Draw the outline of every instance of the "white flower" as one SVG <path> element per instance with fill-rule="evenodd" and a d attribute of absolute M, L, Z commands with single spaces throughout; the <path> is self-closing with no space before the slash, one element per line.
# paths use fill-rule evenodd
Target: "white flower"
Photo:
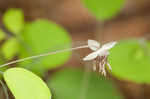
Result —
<path fill-rule="evenodd" d="M 94 40 L 88 40 L 88 45 L 90 49 L 94 51 L 94 52 L 83 58 L 84 61 L 94 60 L 93 63 L 93 69 L 95 72 L 98 68 L 99 72 L 101 72 L 105 77 L 106 75 L 105 66 L 107 63 L 107 65 L 111 71 L 111 67 L 107 60 L 107 58 L 109 54 L 109 50 L 115 46 L 116 42 L 110 42 L 105 44 L 101 47 L 100 48 L 100 43 Z"/>

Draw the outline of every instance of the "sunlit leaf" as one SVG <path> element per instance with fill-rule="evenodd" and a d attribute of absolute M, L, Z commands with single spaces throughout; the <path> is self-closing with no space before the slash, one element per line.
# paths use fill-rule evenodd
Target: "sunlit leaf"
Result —
<path fill-rule="evenodd" d="M 42 79 L 41 79 L 37 76 L 31 72 L 22 68 L 11 68 L 4 72 L 4 78 L 6 82 L 6 83 L 11 91 L 15 98 L 16 99 L 51 99 L 51 94 L 49 89 L 45 83 L 44 83 Z"/>
<path fill-rule="evenodd" d="M 6 11 L 3 17 L 3 22 L 6 28 L 11 32 L 15 34 L 17 34 L 21 32 L 24 26 L 24 17 L 23 12 L 19 9 L 8 9 L 10 10 Z"/>
<path fill-rule="evenodd" d="M 89 11 L 90 12 L 95 16 L 96 16 L 97 19 L 102 20 L 106 20 L 111 18 L 118 14 L 121 10 L 122 6 L 123 8 L 124 0 L 82 0 L 86 8 L 87 7 Z"/>
<path fill-rule="evenodd" d="M 62 70 L 53 74 L 49 80 L 48 79 L 48 84 L 51 89 L 53 93 L 54 99 L 123 99 L 119 92 L 116 88 L 114 83 L 110 80 L 106 80 L 106 78 L 103 78 L 99 75 L 92 73 L 86 73 L 81 70 L 77 69 L 73 68 L 75 69 L 68 69 Z"/>
<path fill-rule="evenodd" d="M 124 80 L 128 80 L 139 83 L 150 83 L 150 71 L 149 73 L 150 67 L 150 43 L 145 42 L 141 42 L 137 40 L 124 40 L 122 41 L 121 41 L 111 50 L 109 58 L 110 65 L 112 66 L 112 74 L 120 79 Z"/>
<path fill-rule="evenodd" d="M 1 28 L 0 30 L 0 41 L 4 39 L 5 38 L 5 34 Z"/>
<path fill-rule="evenodd" d="M 24 50 L 21 50 L 21 54 L 20 57 L 25 57 L 33 55 L 35 55 L 48 52 L 52 52 L 57 50 L 61 50 L 65 48 L 70 48 L 71 46 L 71 39 L 69 35 L 68 34 L 65 29 L 64 29 L 58 25 L 50 21 L 46 20 L 37 20 L 37 21 L 30 23 L 28 23 L 25 27 L 24 31 L 22 35 L 22 37 L 26 45 L 27 46 L 22 46 Z M 26 67 L 28 66 L 24 61 L 22 66 L 23 66 L 27 68 L 31 68 L 31 70 L 38 71 L 40 72 L 43 69 L 50 69 L 55 68 L 65 63 L 69 58 L 71 54 L 71 52 L 66 52 L 62 53 L 59 53 L 57 54 L 44 57 L 42 57 L 34 61 L 34 63 L 37 63 L 36 66 L 32 66 L 31 64 L 30 67 Z M 33 62 L 32 60 L 31 63 Z"/>
<path fill-rule="evenodd" d="M 14 57 L 18 52 L 19 48 L 18 42 L 15 38 L 11 38 L 6 41 L 5 42 L 2 46 L 1 51 L 1 52 L 5 58 L 9 60 L 10 59 Z"/>

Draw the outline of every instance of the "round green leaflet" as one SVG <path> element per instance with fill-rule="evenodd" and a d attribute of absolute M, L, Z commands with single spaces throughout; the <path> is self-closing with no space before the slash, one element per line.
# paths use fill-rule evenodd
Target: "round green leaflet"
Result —
<path fill-rule="evenodd" d="M 51 99 L 51 94 L 49 89 L 45 83 L 44 84 L 43 80 L 31 72 L 22 68 L 13 68 L 6 70 L 4 73 L 4 79 L 6 82 L 6 83 L 11 91 L 15 98 L 16 99 Z"/>
<path fill-rule="evenodd" d="M 102 77 L 94 73 L 86 73 L 79 69 L 71 68 L 73 69 L 65 69 L 55 73 L 52 76 L 48 81 L 48 86 L 52 89 L 53 95 L 54 98 L 57 99 L 123 99 L 123 98 L 120 94 L 116 88 L 114 83 L 110 80 L 106 80 L 106 78 L 102 78 Z"/>
<path fill-rule="evenodd" d="M 19 50 L 19 46 L 18 42 L 16 38 L 11 38 L 6 41 L 5 42 L 2 46 L 1 50 L 0 48 L 2 55 L 3 53 L 4 58 L 8 60 L 12 59 L 16 54 L 17 56 L 17 54 Z"/>
<path fill-rule="evenodd" d="M 133 40 L 129 39 L 131 40 L 123 40 L 118 43 L 110 52 L 109 60 L 110 64 L 112 67 L 112 74 L 120 79 L 124 80 L 128 80 L 139 83 L 150 83 L 150 50 L 150 43 L 148 42 L 142 42 L 137 40 Z"/>
<path fill-rule="evenodd" d="M 22 34 L 22 37 L 27 46 L 26 45 L 26 49 L 23 45 L 22 47 L 20 57 L 25 57 L 33 55 L 35 55 L 47 52 L 52 52 L 57 50 L 61 50 L 66 48 L 70 48 L 71 46 L 71 39 L 66 30 L 64 29 L 60 26 L 50 21 L 46 20 L 37 20 L 37 21 L 26 24 L 26 25 Z M 29 68 L 34 71 L 38 72 L 39 70 L 40 72 L 44 69 L 50 69 L 55 68 L 65 63 L 69 58 L 71 54 L 71 52 L 62 52 L 64 53 L 59 53 L 57 54 L 44 57 L 39 58 L 38 61 L 35 60 L 35 64 L 37 62 L 36 67 L 34 66 L 27 67 L 29 62 L 28 60 L 28 63 L 23 62 L 23 64 L 20 64 L 24 67 Z M 31 62 L 33 62 L 32 60 Z"/>
<path fill-rule="evenodd" d="M 4 13 L 3 19 L 3 23 L 6 28 L 11 32 L 15 34 L 17 34 L 21 32 L 24 26 L 24 17 L 23 12 L 19 9 L 10 9 Z"/>
<path fill-rule="evenodd" d="M 1 28 L 0 31 L 0 41 L 4 40 L 6 35 L 5 34 L 3 30 Z"/>
<path fill-rule="evenodd" d="M 86 7 L 87 7 L 90 12 L 95 16 L 96 16 L 96 18 L 102 21 L 103 20 L 107 20 L 113 17 L 118 14 L 123 6 L 124 2 L 124 0 L 82 0 L 85 6 Z"/>

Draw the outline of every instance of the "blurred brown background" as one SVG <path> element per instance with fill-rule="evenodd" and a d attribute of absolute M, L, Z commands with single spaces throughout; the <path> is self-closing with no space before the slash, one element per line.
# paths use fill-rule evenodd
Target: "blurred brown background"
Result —
<path fill-rule="evenodd" d="M 99 41 L 104 42 L 114 40 L 119 40 L 124 38 L 139 37 L 144 37 L 149 38 L 150 30 L 150 0 L 126 0 L 124 7 L 120 13 L 114 18 L 106 22 L 97 21 L 87 10 L 83 5 L 80 0 L 0 0 L 0 18 L 4 12 L 9 8 L 20 8 L 24 10 L 26 20 L 34 20 L 40 18 L 44 18 L 52 20 L 60 24 L 69 31 L 72 38 L 74 42 L 77 41 L 85 41 L 88 39 L 95 39 Z M 150 99 L 150 86 L 148 85 L 141 85 L 137 84 L 127 81 L 120 81 L 115 78 L 114 79 L 118 87 L 122 92 L 126 99 Z M 80 66 L 82 65 L 80 59 L 79 61 L 73 57 L 72 57 L 70 61 L 66 64 L 69 64 L 73 66 Z M 77 53 L 79 53 L 85 55 L 86 53 L 85 51 L 81 51 Z"/>

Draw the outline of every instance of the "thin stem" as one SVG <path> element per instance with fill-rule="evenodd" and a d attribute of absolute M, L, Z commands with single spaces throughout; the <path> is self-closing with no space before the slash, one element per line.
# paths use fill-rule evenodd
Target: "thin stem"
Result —
<path fill-rule="evenodd" d="M 6 98 L 7 99 L 9 99 L 9 97 L 8 93 L 7 88 L 3 82 L 3 81 L 0 80 L 0 82 L 3 88 Z"/>
<path fill-rule="evenodd" d="M 10 62 L 2 65 L 0 65 L 0 68 L 4 67 L 8 65 L 9 65 L 20 62 L 28 60 L 37 58 L 41 57 L 55 54 L 63 52 L 75 50 L 79 49 L 86 48 L 89 46 L 87 45 L 83 45 L 85 46 L 74 47 L 76 48 L 71 48 L 60 50 L 53 52 L 44 53 L 39 55 L 32 56 L 21 59 Z"/>
<path fill-rule="evenodd" d="M 79 99 L 86 99 L 87 90 L 88 90 L 89 81 L 90 73 L 87 67 L 88 67 L 90 66 L 86 66 L 87 65 L 89 64 L 85 64 L 84 75 L 83 73 L 83 78 L 82 82 L 81 91 L 79 97 Z"/>

